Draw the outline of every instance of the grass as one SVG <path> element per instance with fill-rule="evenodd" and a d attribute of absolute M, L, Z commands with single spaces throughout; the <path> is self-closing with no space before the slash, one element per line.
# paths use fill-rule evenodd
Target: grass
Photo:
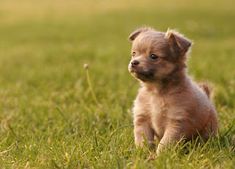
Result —
<path fill-rule="evenodd" d="M 156 2 L 152 0 L 130 1 L 92 0 L 88 1 L 62 0 L 54 1 L 18 0 L 0 0 L 0 168 L 161 168 L 181 168 L 188 169 L 201 168 L 232 169 L 235 165 L 235 71 L 234 67 L 235 63 L 235 25 L 234 21 L 235 15 L 234 2 L 230 0 L 219 1 L 207 0 L 188 1 L 183 0 L 172 2 L 167 0 Z M 204 145 L 192 143 L 172 147 L 160 155 L 156 160 L 148 162 L 147 159 L 150 153 L 147 147 L 140 149 L 135 148 L 133 140 L 133 131 L 131 107 L 139 85 L 129 74 L 127 70 L 127 65 L 129 61 L 130 45 L 127 39 L 130 32 L 141 25 L 150 25 L 164 32 L 168 27 L 176 28 L 195 41 L 189 63 L 189 72 L 197 81 L 208 81 L 214 85 L 214 99 L 218 112 L 220 124 L 220 132 L 218 137 L 210 140 Z M 82 68 L 85 63 L 89 65 L 89 69 Z"/>

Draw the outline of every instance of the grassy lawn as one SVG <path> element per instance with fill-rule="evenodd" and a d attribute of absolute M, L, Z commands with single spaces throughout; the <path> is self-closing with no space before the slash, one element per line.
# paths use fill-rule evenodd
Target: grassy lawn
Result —
<path fill-rule="evenodd" d="M 164 1 L 144 0 L 137 1 L 131 0 L 79 0 L 0 0 L 0 168 L 107 168 L 147 168 L 198 169 L 202 168 L 231 169 L 235 167 L 235 48 L 235 2 L 231 0 L 218 1 L 208 0 L 181 0 L 173 2 L 169 0 Z M 214 101 L 217 107 L 220 125 L 220 130 L 218 138 L 212 139 L 203 145 L 191 143 L 171 148 L 163 153 L 154 161 L 147 161 L 150 151 L 147 147 L 137 150 L 134 145 L 131 107 L 138 88 L 138 83 L 128 74 L 127 67 L 130 57 L 130 44 L 127 39 L 130 32 L 141 25 L 150 25 L 162 31 L 166 31 L 168 27 L 175 28 L 194 41 L 193 47 L 189 63 L 189 72 L 197 81 L 209 81 L 214 87 Z M 84 63 L 90 64 L 87 72 L 83 67 Z"/>

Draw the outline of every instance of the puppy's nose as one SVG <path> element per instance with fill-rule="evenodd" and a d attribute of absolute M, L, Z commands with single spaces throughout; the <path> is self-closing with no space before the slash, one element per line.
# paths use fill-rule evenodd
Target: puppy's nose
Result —
<path fill-rule="evenodd" d="M 137 66 L 140 62 L 138 60 L 135 60 L 131 61 L 132 68 L 133 67 Z"/>

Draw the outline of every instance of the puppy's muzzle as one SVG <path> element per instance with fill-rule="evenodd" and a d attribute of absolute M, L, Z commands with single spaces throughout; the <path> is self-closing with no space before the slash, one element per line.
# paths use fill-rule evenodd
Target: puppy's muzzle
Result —
<path fill-rule="evenodd" d="M 139 65 L 140 62 L 138 60 L 134 60 L 132 61 L 131 62 L 131 67 L 133 68 Z"/>

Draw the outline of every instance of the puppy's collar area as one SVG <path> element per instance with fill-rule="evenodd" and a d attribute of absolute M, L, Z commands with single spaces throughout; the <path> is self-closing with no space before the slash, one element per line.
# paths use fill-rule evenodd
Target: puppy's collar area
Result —
<path fill-rule="evenodd" d="M 169 76 L 165 78 L 160 79 L 156 79 L 152 81 L 142 81 L 141 85 L 151 89 L 155 88 L 157 92 L 158 93 L 162 93 L 160 94 L 167 93 L 171 93 L 171 90 L 168 89 L 174 89 L 182 84 L 185 80 L 187 78 L 186 73 L 184 68 L 175 68 Z"/>

